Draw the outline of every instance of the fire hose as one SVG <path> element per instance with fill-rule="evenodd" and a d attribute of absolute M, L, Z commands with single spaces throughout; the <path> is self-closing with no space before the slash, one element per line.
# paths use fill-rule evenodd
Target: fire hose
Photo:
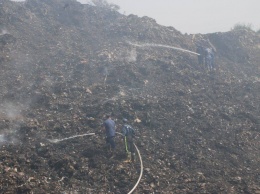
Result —
<path fill-rule="evenodd" d="M 138 179 L 136 183 L 132 189 L 127 193 L 130 194 L 136 189 L 139 184 L 143 174 L 143 164 L 141 155 L 139 150 L 137 146 L 135 145 L 137 144 L 134 144 L 136 151 L 137 151 L 140 162 L 141 169 L 140 170 L 140 174 Z M 117 132 L 115 133 L 119 134 L 123 136 L 123 134 Z"/>
<path fill-rule="evenodd" d="M 133 192 L 137 187 L 139 184 L 143 174 L 143 164 L 141 155 L 139 150 L 137 146 L 135 145 L 137 144 L 134 144 L 136 151 L 137 151 L 140 162 L 141 169 L 140 170 L 140 174 L 138 179 L 135 185 L 134 186 L 128 193 L 129 194 L 133 193 Z M 54 143 L 59 143 L 59 142 L 75 138 L 80 137 L 86 136 L 97 135 L 94 133 L 89 133 L 87 134 L 77 135 L 62 139 L 56 139 L 50 140 L 49 138 L 49 142 Z M 119 134 L 123 136 L 123 134 L 117 132 L 115 133 Z"/>

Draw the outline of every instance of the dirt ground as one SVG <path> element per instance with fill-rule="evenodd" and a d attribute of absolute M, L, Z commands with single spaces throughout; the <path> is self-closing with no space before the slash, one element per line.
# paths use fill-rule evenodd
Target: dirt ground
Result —
<path fill-rule="evenodd" d="M 122 118 L 127 118 L 137 131 L 136 144 L 141 154 L 144 168 L 142 178 L 134 193 L 167 193 L 192 194 L 196 193 L 241 194 L 246 193 L 255 194 L 260 193 L 260 171 L 259 166 L 260 134 L 260 83 L 260 35 L 250 30 L 238 30 L 222 33 L 187 35 L 182 34 L 174 28 L 161 26 L 149 17 L 126 16 L 110 9 L 81 4 L 73 0 L 33 0 L 28 0 L 23 3 L 2 0 L 0 8 L 0 100 L 0 193 L 8 194 L 51 193 L 71 194 L 84 193 L 128 193 L 136 183 L 141 172 L 140 159 L 133 163 L 124 163 L 125 156 L 124 143 L 120 135 L 116 136 L 116 155 L 112 159 L 105 145 L 104 133 L 101 126 L 105 114 L 110 113 L 117 124 L 117 132 L 121 132 Z M 213 48 L 215 53 L 215 70 L 209 71 L 197 62 L 196 48 L 197 44 Z M 94 132 L 95 135 L 63 139 Z M 64 141 L 52 142 L 57 139 Z"/>

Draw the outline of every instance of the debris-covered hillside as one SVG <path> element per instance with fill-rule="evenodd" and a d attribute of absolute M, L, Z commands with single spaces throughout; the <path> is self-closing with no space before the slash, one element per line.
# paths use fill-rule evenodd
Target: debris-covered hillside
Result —
<path fill-rule="evenodd" d="M 132 15 L 126 16 L 105 7 L 83 5 L 74 0 L 29 0 L 20 3 L 7 0 L 0 0 L 0 78 L 1 82 L 0 99 L 0 168 L 1 172 L 0 181 L 1 193 L 128 193 L 136 183 L 140 173 L 140 161 L 130 164 L 124 163 L 124 145 L 121 136 L 116 137 L 117 149 L 116 157 L 109 159 L 105 150 L 104 137 L 101 125 L 104 114 L 111 112 L 120 132 L 122 118 L 127 118 L 137 130 L 136 144 L 142 156 L 144 168 L 142 179 L 134 192 L 139 193 L 260 193 L 260 125 L 260 76 L 260 35 L 252 31 L 239 30 L 223 33 L 184 35 L 173 28 L 159 25 L 151 18 Z M 216 54 L 216 70 L 209 72 L 203 66 L 197 65 L 196 44 L 213 47 Z M 95 132 L 95 136 L 84 136 L 58 142 L 52 141 Z"/>

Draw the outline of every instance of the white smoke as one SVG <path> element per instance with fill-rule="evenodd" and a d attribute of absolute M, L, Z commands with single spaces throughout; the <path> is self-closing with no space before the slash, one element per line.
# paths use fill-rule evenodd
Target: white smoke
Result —
<path fill-rule="evenodd" d="M 24 110 L 24 107 L 11 103 L 2 103 L 4 104 L 0 104 L 0 121 L 3 122 L 8 123 L 8 126 L 5 127 L 0 129 L 0 145 L 2 145 L 8 143 L 16 144 L 18 141 L 16 137 L 17 136 L 17 132 L 20 128 L 21 123 L 23 120 L 23 118 L 21 114 L 22 110 Z"/>
<path fill-rule="evenodd" d="M 133 49 L 127 53 L 126 60 L 128 62 L 135 62 L 137 57 L 137 54 L 136 49 Z"/>
<path fill-rule="evenodd" d="M 92 6 L 96 6 L 94 2 L 91 0 L 76 0 L 82 4 L 87 4 Z"/>
<path fill-rule="evenodd" d="M 19 120 L 20 117 L 21 119 L 21 112 L 23 109 L 23 108 L 15 104 L 11 103 L 3 103 L 5 104 L 1 104 L 0 107 L 1 107 L 0 110 L 1 117 L 4 117 L 5 119 L 14 120 Z"/>
<path fill-rule="evenodd" d="M 11 134 L 12 135 L 8 134 L 0 134 L 0 146 L 8 144 L 17 144 L 19 142 L 16 137 Z"/>
<path fill-rule="evenodd" d="M 0 134 L 0 145 L 4 144 L 6 141 L 5 136 L 2 134 Z"/>
<path fill-rule="evenodd" d="M 3 29 L 2 31 L 1 29 L 0 36 L 7 34 L 9 34 L 9 32 L 7 30 Z"/>

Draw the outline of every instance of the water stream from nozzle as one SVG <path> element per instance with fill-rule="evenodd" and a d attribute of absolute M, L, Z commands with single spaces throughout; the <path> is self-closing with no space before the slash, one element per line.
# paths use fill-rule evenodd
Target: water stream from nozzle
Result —
<path fill-rule="evenodd" d="M 138 47 L 160 47 L 172 49 L 177 50 L 184 52 L 190 53 L 196 55 L 200 55 L 200 54 L 195 52 L 180 48 L 168 45 L 157 44 L 151 43 L 140 44 L 134 43 L 127 41 L 127 43 L 133 46 Z"/>
<path fill-rule="evenodd" d="M 54 143 L 60 143 L 58 142 L 64 141 L 75 138 L 79 137 L 88 136 L 95 135 L 95 133 L 86 133 L 88 134 L 76 135 L 66 138 L 60 139 L 48 139 L 49 142 Z"/>

